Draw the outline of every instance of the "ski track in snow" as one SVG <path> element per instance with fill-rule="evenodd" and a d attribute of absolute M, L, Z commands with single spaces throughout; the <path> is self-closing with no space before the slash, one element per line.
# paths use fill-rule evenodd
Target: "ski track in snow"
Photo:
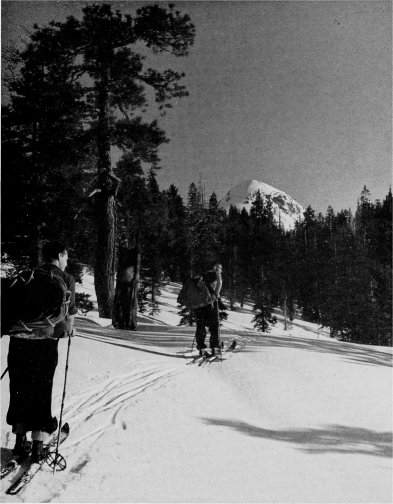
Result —
<path fill-rule="evenodd" d="M 81 394 L 68 400 L 69 405 L 64 409 L 64 415 L 69 421 L 73 425 L 80 427 L 94 417 L 102 413 L 107 412 L 104 423 L 94 431 L 80 438 L 74 437 L 73 442 L 70 446 L 77 446 L 83 441 L 90 438 L 96 439 L 107 429 L 116 424 L 117 418 L 120 412 L 128 406 L 130 400 L 149 389 L 154 389 L 162 385 L 165 380 L 178 371 L 175 369 L 164 370 L 159 368 L 153 368 L 144 370 L 120 375 L 114 379 L 108 379 L 85 391 Z"/>
<path fill-rule="evenodd" d="M 49 469 L 45 467 L 34 479 L 26 490 L 21 496 L 15 497 L 4 495 L 4 502 L 20 501 L 25 502 L 55 502 L 64 489 L 75 479 L 79 480 L 83 472 L 84 467 L 89 464 L 92 451 L 96 450 L 97 443 L 110 429 L 114 430 L 114 434 L 109 436 L 116 436 L 116 431 L 127 429 L 127 423 L 129 416 L 127 409 L 134 406 L 139 397 L 149 391 L 154 391 L 165 385 L 172 376 L 183 371 L 183 366 L 174 367 L 165 363 L 153 363 L 149 361 L 142 361 L 128 373 L 120 373 L 115 376 L 104 380 L 95 378 L 97 384 L 86 387 L 81 387 L 80 393 L 70 392 L 67 396 L 63 416 L 63 421 L 67 421 L 71 426 L 71 434 L 67 441 L 61 448 L 61 452 L 67 460 L 67 471 L 54 480 L 49 473 Z M 7 436 L 7 444 L 10 449 L 13 445 L 13 436 Z M 53 399 L 53 404 L 59 404 L 61 399 L 58 393 Z M 2 486 L 3 493 L 11 481 L 4 480 Z"/>
<path fill-rule="evenodd" d="M 158 325 L 153 317 L 144 317 L 138 331 L 129 332 L 101 326 L 81 317 L 76 321 L 77 335 L 71 343 L 70 366 L 63 420 L 70 423 L 71 435 L 60 449 L 68 464 L 67 470 L 52 477 L 48 469 L 43 469 L 19 498 L 2 494 L 3 502 L 162 502 L 281 502 L 319 502 L 317 495 L 326 499 L 330 492 L 342 502 L 372 502 L 355 498 L 364 495 L 367 500 L 377 491 L 385 503 L 390 490 L 385 477 L 391 452 L 391 433 L 387 431 L 388 407 L 376 392 L 390 390 L 386 378 L 392 365 L 392 349 L 342 343 L 329 339 L 305 321 L 294 321 L 292 331 L 261 334 L 250 331 L 246 323 L 223 323 L 222 338 L 227 344 L 236 339 L 241 348 L 238 358 L 235 353 L 226 353 L 227 364 L 213 363 L 200 367 L 188 366 L 183 351 L 192 346 L 195 327 Z M 54 382 L 53 413 L 59 418 L 67 340 L 59 343 L 59 362 Z M 216 474 L 214 485 L 208 479 L 195 494 L 196 477 L 208 478 L 207 468 L 213 469 L 218 465 L 226 469 Z M 2 436 L 2 451 L 9 452 L 14 440 L 8 429 Z M 7 393 L 2 393 L 3 416 L 8 402 Z M 311 459 L 312 454 L 323 454 L 325 458 Z M 9 387 L 5 377 L 2 392 Z M 367 415 L 374 409 L 375 417 Z M 280 478 L 275 474 L 280 466 Z"/>

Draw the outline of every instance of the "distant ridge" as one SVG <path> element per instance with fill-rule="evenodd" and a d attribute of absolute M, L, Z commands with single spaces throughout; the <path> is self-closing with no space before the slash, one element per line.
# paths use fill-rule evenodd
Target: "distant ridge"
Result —
<path fill-rule="evenodd" d="M 280 223 L 285 230 L 293 230 L 296 222 L 303 219 L 304 208 L 286 193 L 267 184 L 256 180 L 249 180 L 240 183 L 229 191 L 224 198 L 220 201 L 219 206 L 227 211 L 229 210 L 230 206 L 234 206 L 241 211 L 244 207 L 248 213 L 259 190 L 265 202 L 267 198 L 271 198 L 274 216 L 276 224 Z"/>

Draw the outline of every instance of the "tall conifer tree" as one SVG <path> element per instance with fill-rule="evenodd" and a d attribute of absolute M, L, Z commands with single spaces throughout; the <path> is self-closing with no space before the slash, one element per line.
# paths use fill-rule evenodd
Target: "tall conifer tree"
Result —
<path fill-rule="evenodd" d="M 133 15 L 122 15 L 119 11 L 113 12 L 110 4 L 98 3 L 85 6 L 81 21 L 70 15 L 65 22 L 54 22 L 42 29 L 36 28 L 35 37 L 45 38 L 47 51 L 62 51 L 73 70 L 68 73 L 69 79 L 79 82 L 83 91 L 83 102 L 86 106 L 85 127 L 94 148 L 96 163 L 95 193 L 94 191 L 96 233 L 95 284 L 100 316 L 111 317 L 114 290 L 116 223 L 116 203 L 119 181 L 111 167 L 110 148 L 115 146 L 145 160 L 153 166 L 158 166 L 157 148 L 166 140 L 164 133 L 158 126 L 156 121 L 143 122 L 142 115 L 147 104 L 146 89 L 151 88 L 155 94 L 155 98 L 159 111 L 164 114 L 170 105 L 170 99 L 188 95 L 180 80 L 184 75 L 169 69 L 160 71 L 145 67 L 145 56 L 140 53 L 138 43 L 142 42 L 155 53 L 165 52 L 177 56 L 186 56 L 194 39 L 194 28 L 188 16 L 174 10 L 173 5 L 167 9 L 157 5 L 139 7 Z"/>

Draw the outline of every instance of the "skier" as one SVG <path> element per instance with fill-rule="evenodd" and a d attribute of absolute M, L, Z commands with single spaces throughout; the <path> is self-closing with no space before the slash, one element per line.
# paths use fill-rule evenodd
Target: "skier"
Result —
<path fill-rule="evenodd" d="M 196 332 L 195 336 L 197 347 L 201 356 L 208 354 L 205 342 L 206 334 L 206 327 L 208 327 L 210 332 L 210 347 L 213 355 L 220 354 L 219 328 L 219 298 L 222 285 L 222 265 L 216 261 L 211 269 L 202 275 L 203 279 L 209 290 L 213 301 L 209 304 L 200 308 L 195 309 L 196 323 Z"/>
<path fill-rule="evenodd" d="M 10 385 L 10 402 L 7 417 L 7 423 L 12 426 L 12 432 L 17 435 L 13 452 L 15 456 L 22 455 L 26 452 L 27 442 L 26 433 L 32 431 L 32 449 L 31 456 L 32 462 L 39 462 L 43 455 L 43 444 L 56 429 L 58 423 L 56 417 L 52 417 L 51 404 L 54 373 L 58 362 L 58 339 L 69 334 L 73 335 L 74 316 L 77 312 L 75 304 L 75 281 L 73 276 L 65 272 L 67 266 L 68 254 L 66 244 L 59 242 L 48 242 L 43 248 L 44 264 L 40 265 L 40 270 L 43 269 L 62 278 L 70 292 L 70 300 L 67 318 L 54 326 L 41 329 L 32 336 L 22 331 L 11 336 L 9 345 L 8 360 L 8 365 Z"/>

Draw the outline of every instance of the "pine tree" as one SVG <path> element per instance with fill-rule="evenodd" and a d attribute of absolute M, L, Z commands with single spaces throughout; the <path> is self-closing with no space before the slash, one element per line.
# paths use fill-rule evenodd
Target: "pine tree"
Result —
<path fill-rule="evenodd" d="M 179 326 L 187 325 L 192 326 L 196 323 L 195 311 L 187 307 L 181 307 L 180 311 L 177 313 L 179 314 L 181 318 L 180 319 Z"/>
<path fill-rule="evenodd" d="M 249 243 L 249 252 L 251 263 L 248 272 L 249 276 L 248 280 L 251 288 L 251 295 L 255 301 L 254 310 L 256 313 L 254 320 L 255 326 L 265 332 L 267 332 L 271 324 L 275 324 L 275 318 L 273 314 L 274 305 L 276 300 L 276 287 L 274 275 L 274 233 L 272 229 L 272 215 L 271 208 L 267 208 L 259 191 L 251 207 L 250 214 L 251 240 Z"/>
<path fill-rule="evenodd" d="M 237 279 L 237 294 L 241 307 L 243 307 L 245 300 L 250 294 L 250 289 L 251 285 L 250 281 L 252 266 L 252 258 L 250 258 L 250 252 L 253 239 L 251 229 L 251 220 L 246 210 L 243 208 L 240 213 L 239 224 L 238 256 L 238 261 L 239 269 Z"/>
<path fill-rule="evenodd" d="M 360 277 L 357 282 L 362 284 L 356 286 L 356 298 L 360 297 L 361 305 L 359 305 L 358 315 L 361 322 L 351 336 L 358 341 L 376 344 L 392 344 L 391 327 L 392 273 L 391 265 L 392 249 L 391 228 L 392 216 L 391 212 L 392 202 L 391 189 L 382 204 L 371 202 L 369 192 L 365 186 L 359 199 L 357 211 L 355 215 L 355 230 L 361 261 L 359 269 Z"/>
<path fill-rule="evenodd" d="M 236 302 L 240 299 L 240 294 L 238 290 L 239 264 L 239 252 L 240 232 L 239 219 L 240 215 L 237 209 L 233 206 L 231 206 L 224 221 L 225 238 L 222 244 L 223 256 L 223 276 L 224 292 L 226 292 L 229 299 L 230 309 L 234 311 Z"/>
<path fill-rule="evenodd" d="M 350 211 L 340 211 L 336 217 L 330 208 L 323 222 L 323 232 L 318 241 L 320 261 L 318 265 L 321 323 L 330 328 L 332 336 L 348 341 L 366 344 L 391 345 L 391 304 L 392 290 L 390 256 L 391 258 L 391 246 L 384 247 L 386 237 L 380 226 L 386 229 L 391 228 L 391 215 L 384 214 L 384 203 L 376 202 L 372 204 L 369 192 L 365 187 L 360 197 L 354 223 Z M 379 239 L 383 236 L 380 248 L 378 245 Z"/>
<path fill-rule="evenodd" d="M 258 190 L 255 197 L 254 201 L 252 203 L 250 211 L 250 216 L 252 219 L 262 221 L 264 217 L 264 203 L 260 190 Z"/>
<path fill-rule="evenodd" d="M 140 160 L 128 152 L 118 161 L 116 168 L 116 172 L 122 180 L 118 196 L 118 235 L 117 239 L 118 263 L 112 321 L 115 328 L 137 330 L 137 312 L 144 309 L 145 301 L 141 293 L 142 289 L 141 275 L 142 235 L 146 208 L 148 198 L 145 178 Z"/>
<path fill-rule="evenodd" d="M 206 255 L 209 244 L 213 238 L 208 227 L 208 216 L 206 208 L 204 206 L 203 195 L 193 182 L 189 186 L 187 210 L 188 243 L 188 252 L 190 263 L 190 272 L 191 276 L 199 274 L 205 270 L 208 264 L 208 260 Z"/>
<path fill-rule="evenodd" d="M 27 45 L 21 49 L 13 52 L 13 58 L 9 66 L 11 74 L 6 77 L 9 95 L 9 104 L 2 109 L 2 146 L 3 202 L 4 214 L 2 236 L 4 242 L 15 242 L 15 236 L 26 237 L 28 243 L 18 243 L 17 247 L 23 255 L 33 251 L 34 263 L 39 262 L 42 242 L 47 239 L 60 238 L 68 241 L 70 247 L 75 247 L 78 238 L 86 229 L 85 223 L 80 227 L 81 220 L 74 220 L 77 214 L 70 209 L 78 207 L 83 195 L 83 169 L 88 167 L 88 151 L 84 146 L 83 122 L 85 115 L 85 106 L 77 100 L 81 97 L 80 85 L 68 77 L 74 74 L 66 52 L 62 50 L 54 50 L 45 31 L 35 31 Z"/>
<path fill-rule="evenodd" d="M 273 314 L 274 305 L 269 290 L 269 282 L 266 276 L 265 276 L 263 267 L 261 267 L 260 273 L 260 277 L 256 283 L 256 286 L 253 294 L 255 299 L 254 310 L 256 313 L 252 321 L 254 323 L 254 327 L 264 332 L 269 332 L 271 325 L 275 325 L 277 321 L 276 317 Z"/>
<path fill-rule="evenodd" d="M 160 291 L 161 280 L 165 269 L 165 259 L 168 255 L 165 252 L 168 242 L 168 210 L 165 198 L 160 191 L 154 171 L 150 170 L 147 180 L 147 193 L 148 197 L 145 214 L 143 234 L 143 265 L 145 276 L 149 278 L 151 283 L 151 298 L 152 314 L 156 313 L 157 307 L 156 297 Z"/>
<path fill-rule="evenodd" d="M 182 198 L 179 193 L 177 188 L 173 183 L 164 194 L 166 198 L 166 202 L 168 214 L 168 241 L 166 253 L 166 271 L 172 281 L 180 281 L 185 278 L 189 272 L 187 262 L 187 245 L 186 210 Z"/>
<path fill-rule="evenodd" d="M 362 241 L 364 245 L 367 245 L 368 241 L 370 238 L 370 232 L 372 228 L 373 212 L 373 206 L 371 202 L 371 195 L 369 190 L 364 186 L 357 204 L 357 208 L 355 216 L 355 228 Z"/>
<path fill-rule="evenodd" d="M 296 271 L 297 295 L 298 302 L 302 310 L 303 317 L 307 320 L 314 322 L 320 322 L 320 292 L 319 285 L 318 266 L 320 259 L 318 255 L 318 242 L 320 238 L 320 233 L 321 223 L 317 218 L 313 209 L 309 206 L 304 213 L 304 220 L 296 225 L 295 231 L 297 255 Z"/>
<path fill-rule="evenodd" d="M 222 251 L 225 233 L 223 228 L 223 224 L 225 219 L 225 211 L 219 207 L 219 203 L 215 192 L 213 192 L 209 199 L 207 213 L 207 220 L 206 224 L 208 236 L 207 261 L 210 263 L 217 261 L 222 262 Z"/>
<path fill-rule="evenodd" d="M 293 320 L 295 312 L 295 306 L 296 286 L 294 269 L 295 259 L 295 252 L 293 244 L 293 233 L 284 231 L 281 227 L 275 225 L 272 229 L 273 237 L 273 245 L 272 270 L 273 298 L 275 306 L 281 306 L 284 318 L 284 330 L 288 329 L 291 321 Z"/>
<path fill-rule="evenodd" d="M 163 115 L 170 106 L 170 99 L 187 96 L 186 88 L 179 83 L 184 75 L 172 70 L 159 71 L 145 68 L 145 57 L 138 52 L 138 43 L 142 42 L 155 53 L 165 52 L 177 56 L 186 56 L 194 38 L 194 28 L 188 16 L 174 10 L 171 4 L 168 9 L 155 5 L 138 8 L 134 16 L 129 15 L 123 16 L 119 11 L 113 12 L 110 4 L 99 3 L 85 6 L 81 21 L 70 15 L 64 23 L 54 22 L 42 29 L 36 28 L 35 36 L 44 37 L 50 52 L 61 48 L 73 70 L 68 75 L 70 80 L 78 80 L 84 93 L 80 102 L 86 105 L 85 133 L 94 147 L 96 166 L 94 201 L 95 205 L 96 247 L 94 270 L 96 290 L 100 316 L 111 317 L 114 290 L 116 223 L 116 201 L 120 181 L 112 171 L 110 153 L 111 146 L 116 146 L 155 167 L 159 161 L 157 153 L 158 147 L 168 140 L 155 121 L 143 123 L 142 116 L 147 105 L 146 88 L 153 89 L 158 109 Z"/>
<path fill-rule="evenodd" d="M 321 263 L 319 267 L 319 275 L 321 324 L 330 328 L 331 337 L 336 337 L 344 332 L 348 322 L 349 308 L 353 298 L 352 286 L 354 266 L 356 258 L 356 246 L 353 231 L 351 227 L 351 218 L 349 212 L 343 210 L 335 216 L 333 211 L 330 207 L 325 220 L 322 235 L 323 239 L 320 243 L 321 253 Z"/>

